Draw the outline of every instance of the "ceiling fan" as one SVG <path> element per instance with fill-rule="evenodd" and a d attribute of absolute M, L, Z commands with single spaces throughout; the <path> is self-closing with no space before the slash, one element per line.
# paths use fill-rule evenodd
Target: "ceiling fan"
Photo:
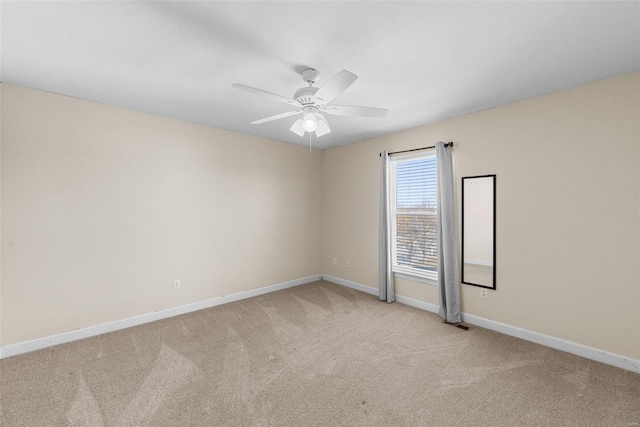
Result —
<path fill-rule="evenodd" d="M 232 87 L 269 98 L 293 106 L 295 110 L 275 115 L 251 122 L 251 124 L 260 124 L 297 115 L 303 115 L 291 126 L 290 131 L 302 137 L 307 132 L 315 132 L 317 138 L 332 132 L 328 122 L 322 113 L 333 115 L 367 117 L 382 117 L 389 113 L 387 109 L 357 106 L 335 105 L 330 105 L 331 101 L 348 88 L 358 77 L 354 74 L 345 70 L 340 71 L 319 88 L 312 85 L 319 79 L 319 70 L 310 68 L 301 71 L 302 79 L 309 84 L 297 90 L 292 99 L 252 87 L 237 83 L 232 84 Z"/>

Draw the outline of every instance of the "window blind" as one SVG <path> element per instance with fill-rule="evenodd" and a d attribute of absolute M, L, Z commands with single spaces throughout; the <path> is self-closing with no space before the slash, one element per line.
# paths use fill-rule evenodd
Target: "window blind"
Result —
<path fill-rule="evenodd" d="M 394 249 L 393 258 L 395 271 L 406 272 L 432 278 L 437 278 L 437 243 L 436 222 L 437 208 L 436 159 L 432 154 L 425 157 L 393 161 L 394 182 L 395 192 L 393 201 L 392 212 L 394 216 Z"/>

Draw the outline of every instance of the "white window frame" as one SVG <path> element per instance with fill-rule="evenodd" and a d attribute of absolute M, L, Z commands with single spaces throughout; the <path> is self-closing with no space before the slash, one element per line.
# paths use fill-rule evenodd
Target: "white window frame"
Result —
<path fill-rule="evenodd" d="M 396 184 L 397 164 L 406 161 L 427 158 L 435 158 L 436 153 L 434 148 L 433 150 L 428 150 L 410 153 L 404 153 L 390 156 L 390 198 L 389 196 L 391 223 L 391 242 L 392 264 L 392 271 L 395 277 L 407 279 L 436 286 L 438 283 L 438 273 L 425 270 L 420 270 L 398 264 L 397 259 L 397 221 L 396 217 L 397 213 L 396 202 Z M 429 216 L 436 216 L 436 214 L 418 211 L 410 212 L 405 213 Z"/>

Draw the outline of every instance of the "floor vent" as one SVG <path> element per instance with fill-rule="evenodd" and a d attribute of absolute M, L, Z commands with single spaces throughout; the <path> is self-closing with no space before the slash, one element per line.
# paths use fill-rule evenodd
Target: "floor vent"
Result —
<path fill-rule="evenodd" d="M 469 328 L 470 327 L 461 324 L 457 324 L 456 327 L 464 330 L 468 330 Z"/>

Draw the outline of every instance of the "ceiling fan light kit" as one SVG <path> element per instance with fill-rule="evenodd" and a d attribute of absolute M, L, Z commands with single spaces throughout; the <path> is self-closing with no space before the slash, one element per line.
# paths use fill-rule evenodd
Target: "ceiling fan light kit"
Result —
<path fill-rule="evenodd" d="M 305 132 L 311 133 L 315 132 L 317 138 L 332 132 L 328 122 L 322 113 L 345 116 L 370 117 L 384 117 L 389 110 L 370 107 L 329 105 L 331 101 L 348 88 L 358 77 L 354 74 L 345 70 L 340 71 L 319 88 L 312 85 L 319 79 L 319 70 L 310 68 L 301 71 L 302 79 L 309 84 L 297 90 L 292 99 L 238 83 L 234 83 L 232 87 L 269 98 L 289 105 L 296 108 L 296 110 L 279 114 L 254 121 L 250 124 L 260 124 L 301 114 L 302 118 L 297 119 L 289 130 L 303 138 Z"/>
<path fill-rule="evenodd" d="M 304 116 L 303 123 L 303 129 L 307 132 L 313 132 L 316 130 L 318 121 L 316 117 L 314 112 L 309 112 Z"/>

